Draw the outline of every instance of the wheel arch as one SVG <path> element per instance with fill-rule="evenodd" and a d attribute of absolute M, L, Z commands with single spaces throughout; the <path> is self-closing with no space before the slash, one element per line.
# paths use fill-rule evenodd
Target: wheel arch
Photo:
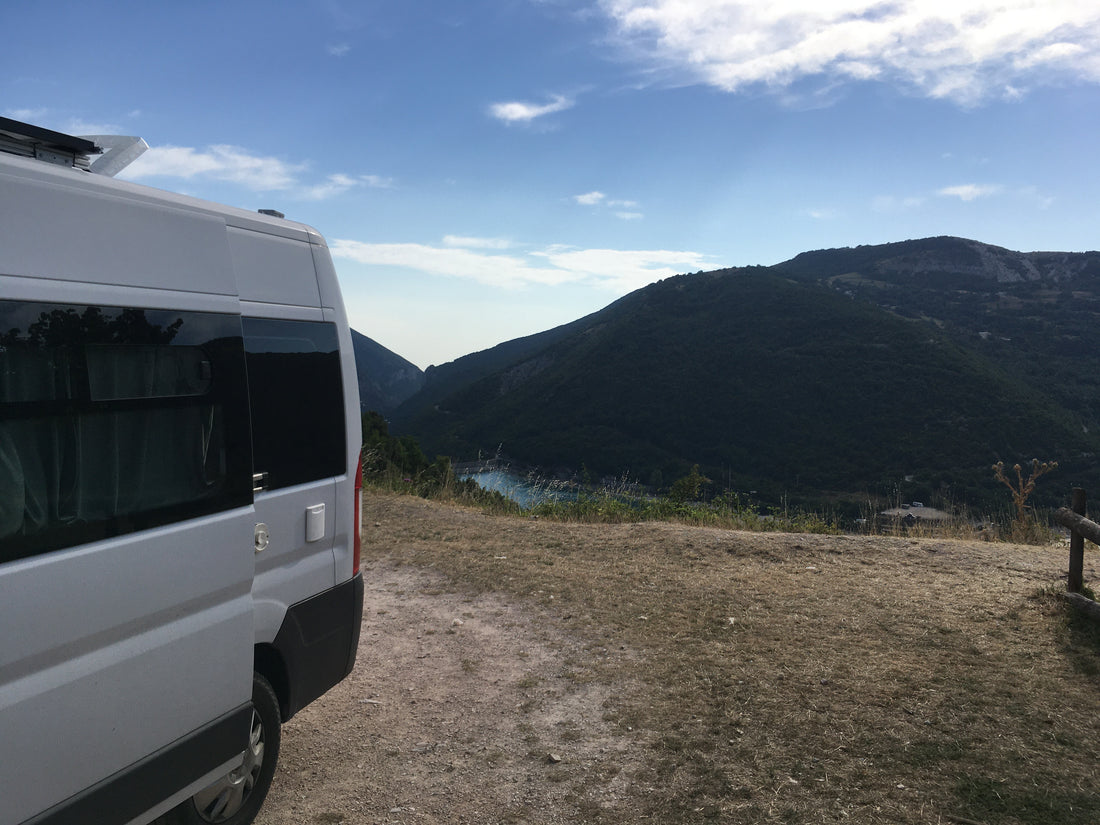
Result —
<path fill-rule="evenodd" d="M 284 658 L 273 644 L 257 644 L 254 649 L 254 670 L 265 678 L 271 686 L 277 696 L 282 723 L 288 721 L 291 716 L 290 708 L 291 704 L 289 676 Z"/>

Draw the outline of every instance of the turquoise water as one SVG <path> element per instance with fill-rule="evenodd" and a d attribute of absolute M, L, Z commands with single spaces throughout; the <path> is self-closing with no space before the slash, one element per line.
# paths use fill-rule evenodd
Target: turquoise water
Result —
<path fill-rule="evenodd" d="M 560 489 L 556 489 L 553 482 L 535 480 L 502 470 L 488 470 L 464 475 L 463 478 L 471 479 L 484 489 L 498 492 L 527 509 L 546 501 L 555 501 L 574 498 L 576 494 Z"/>

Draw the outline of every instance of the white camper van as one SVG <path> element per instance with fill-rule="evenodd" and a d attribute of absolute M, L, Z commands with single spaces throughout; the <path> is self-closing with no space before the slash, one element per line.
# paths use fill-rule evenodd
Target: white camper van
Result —
<path fill-rule="evenodd" d="M 278 757 L 280 724 L 346 676 L 354 664 L 364 601 L 359 561 L 360 412 L 350 333 L 329 251 L 318 232 L 273 214 L 255 214 L 124 182 L 98 172 L 118 167 L 103 145 L 132 156 L 144 143 L 69 136 L 0 118 L 0 825 L 139 825 L 161 817 L 172 823 L 249 823 L 263 802 Z"/>

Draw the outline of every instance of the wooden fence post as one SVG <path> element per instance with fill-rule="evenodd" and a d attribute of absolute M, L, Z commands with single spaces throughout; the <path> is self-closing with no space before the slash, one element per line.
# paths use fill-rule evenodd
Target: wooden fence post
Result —
<path fill-rule="evenodd" d="M 1084 537 L 1076 530 L 1071 530 L 1069 569 L 1067 585 L 1067 591 L 1073 593 L 1081 593 L 1083 586 L 1083 559 Z M 1072 495 L 1072 511 L 1083 517 L 1086 512 L 1086 491 L 1080 488 L 1074 488 Z"/>

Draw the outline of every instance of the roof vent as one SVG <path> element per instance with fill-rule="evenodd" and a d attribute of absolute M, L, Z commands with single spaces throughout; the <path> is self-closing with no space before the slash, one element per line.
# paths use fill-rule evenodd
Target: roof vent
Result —
<path fill-rule="evenodd" d="M 277 218 L 283 219 L 285 218 L 285 214 L 277 210 L 273 209 L 258 209 L 258 213 Z"/>

